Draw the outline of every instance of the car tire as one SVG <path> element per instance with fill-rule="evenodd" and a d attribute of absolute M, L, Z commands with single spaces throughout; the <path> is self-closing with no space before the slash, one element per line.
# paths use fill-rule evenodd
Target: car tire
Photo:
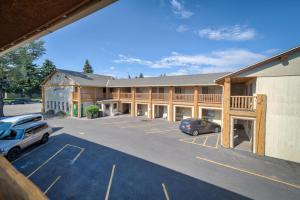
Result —
<path fill-rule="evenodd" d="M 214 133 L 219 133 L 220 131 L 220 127 L 215 127 L 214 129 Z"/>
<path fill-rule="evenodd" d="M 199 135 L 199 131 L 196 129 L 192 131 L 192 135 L 195 136 Z"/>
<path fill-rule="evenodd" d="M 48 134 L 44 134 L 40 142 L 42 144 L 48 143 L 47 142 L 49 139 L 49 134 L 47 133 Z"/>
<path fill-rule="evenodd" d="M 6 156 L 9 161 L 12 161 L 18 158 L 21 152 L 21 149 L 19 147 L 15 147 L 10 150 L 9 151 L 7 154 L 7 156 Z"/>

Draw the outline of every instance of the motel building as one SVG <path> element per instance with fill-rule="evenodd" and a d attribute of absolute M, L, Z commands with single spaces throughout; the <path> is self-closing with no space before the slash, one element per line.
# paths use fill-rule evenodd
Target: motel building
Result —
<path fill-rule="evenodd" d="M 177 76 L 151 77 L 131 79 L 115 79 L 109 76 L 90 74 L 58 69 L 49 76 L 42 84 L 43 107 L 44 111 L 52 110 L 56 112 L 62 110 L 72 117 L 84 117 L 86 106 L 97 104 L 106 116 L 117 114 L 129 114 L 134 117 L 145 116 L 151 119 L 161 118 L 173 123 L 188 118 L 202 118 L 220 124 L 222 128 L 221 137 L 221 145 L 226 148 L 235 148 L 248 151 L 261 156 L 268 156 L 300 163 L 300 131 L 299 127 L 300 117 L 300 46 L 232 73 L 215 73 Z"/>

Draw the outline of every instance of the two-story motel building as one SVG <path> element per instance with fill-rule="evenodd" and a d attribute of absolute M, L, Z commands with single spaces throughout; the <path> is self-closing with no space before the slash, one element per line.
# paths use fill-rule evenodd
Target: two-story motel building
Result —
<path fill-rule="evenodd" d="M 176 76 L 154 77 L 131 79 L 115 79 L 109 76 L 95 75 L 63 70 L 58 70 L 51 74 L 42 84 L 44 110 L 63 110 L 75 117 L 85 116 L 84 111 L 85 107 L 92 104 L 98 104 L 106 115 L 112 115 L 117 112 L 128 113 L 133 116 L 146 116 L 151 119 L 162 118 L 172 122 L 188 118 L 205 118 L 222 125 L 221 142 L 222 146 L 228 148 L 240 148 L 261 155 L 265 155 L 293 161 L 300 162 L 300 131 L 299 127 L 300 115 L 300 46 L 265 60 L 232 73 L 218 73 Z M 243 127 L 241 131 L 238 127 Z"/>

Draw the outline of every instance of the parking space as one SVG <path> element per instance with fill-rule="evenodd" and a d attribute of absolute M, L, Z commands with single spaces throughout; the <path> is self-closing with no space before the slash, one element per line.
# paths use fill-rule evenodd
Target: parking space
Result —
<path fill-rule="evenodd" d="M 57 130 L 46 145 L 32 147 L 24 152 L 20 158 L 13 163 L 15 167 L 31 180 L 51 199 L 219 199 L 296 199 L 300 194 L 300 168 L 299 164 L 257 156 L 238 151 L 225 149 L 220 146 L 220 133 L 214 133 L 206 134 L 195 137 L 181 133 L 178 129 L 178 123 L 172 123 L 162 120 L 151 120 L 141 117 L 132 118 L 132 117 L 121 116 L 119 117 L 90 120 L 80 119 L 52 119 L 48 121 Z"/>

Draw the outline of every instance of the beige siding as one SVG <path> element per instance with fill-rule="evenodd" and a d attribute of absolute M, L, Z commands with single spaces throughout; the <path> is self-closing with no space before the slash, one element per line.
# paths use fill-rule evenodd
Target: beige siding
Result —
<path fill-rule="evenodd" d="M 300 115 L 300 76 L 285 76 L 281 77 L 258 77 L 256 85 L 256 92 L 259 94 L 266 94 L 267 96 L 266 130 L 266 155 L 287 160 L 293 161 L 300 162 Z M 299 66 L 296 67 L 300 68 Z"/>
<path fill-rule="evenodd" d="M 74 82 L 68 78 L 62 73 L 58 72 L 56 72 L 46 83 L 45 85 L 74 85 Z"/>
<path fill-rule="evenodd" d="M 291 55 L 289 56 L 288 60 L 282 61 L 274 61 L 257 68 L 248 72 L 243 73 L 239 76 L 244 77 L 253 77 L 258 76 L 256 77 L 267 76 L 285 76 L 296 75 L 300 75 L 300 52 L 298 52 Z"/>

